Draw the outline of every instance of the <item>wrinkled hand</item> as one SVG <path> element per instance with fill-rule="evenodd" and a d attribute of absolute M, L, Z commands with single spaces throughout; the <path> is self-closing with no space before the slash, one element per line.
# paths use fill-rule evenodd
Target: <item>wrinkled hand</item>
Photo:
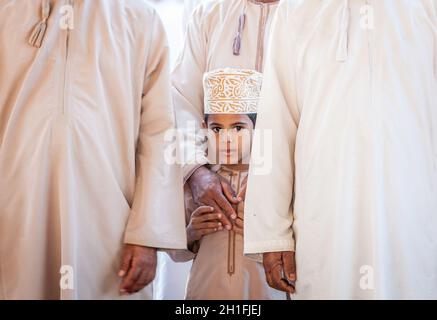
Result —
<path fill-rule="evenodd" d="M 223 226 L 220 221 L 221 217 L 221 213 L 214 213 L 214 208 L 207 206 L 201 206 L 194 211 L 191 216 L 189 224 L 187 228 L 187 233 L 188 247 L 191 247 L 195 241 L 199 241 L 203 236 L 219 231 L 223 230 Z"/>
<path fill-rule="evenodd" d="M 294 252 L 275 252 L 273 253 L 264 253 L 263 258 L 263 263 L 265 271 L 267 281 L 270 287 L 282 291 L 292 294 L 295 293 L 295 283 L 297 279 L 296 273 L 295 254 Z"/>
<path fill-rule="evenodd" d="M 157 259 L 157 249 L 135 245 L 125 244 L 123 251 L 121 265 L 118 275 L 122 278 L 122 282 L 120 286 L 120 293 L 123 295 L 137 293 L 153 281 L 156 275 Z"/>
<path fill-rule="evenodd" d="M 187 181 L 191 189 L 195 203 L 199 205 L 209 206 L 214 208 L 214 212 L 221 214 L 220 221 L 227 230 L 232 230 L 232 221 L 236 219 L 237 215 L 232 205 L 236 205 L 243 199 L 238 199 L 230 184 L 218 175 L 212 172 L 207 167 L 199 167 L 192 175 L 188 181 Z"/>

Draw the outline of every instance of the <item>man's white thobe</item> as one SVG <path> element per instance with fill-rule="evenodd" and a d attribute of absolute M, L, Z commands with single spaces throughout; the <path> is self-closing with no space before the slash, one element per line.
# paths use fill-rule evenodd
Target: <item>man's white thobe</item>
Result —
<path fill-rule="evenodd" d="M 287 0 L 280 4 L 274 25 L 257 125 L 257 139 L 262 138 L 269 129 L 272 134 L 272 151 L 272 168 L 268 174 L 259 174 L 262 170 L 253 164 L 246 198 L 245 249 L 246 254 L 296 250 L 297 264 L 297 298 L 360 299 L 437 298 L 437 0 L 383 0 L 373 1 L 343 0 L 323 1 L 313 0 L 297 1 Z M 253 163 L 263 159 L 255 153 Z"/>
<path fill-rule="evenodd" d="M 171 105 L 166 37 L 158 16 L 143 0 L 65 0 L 53 1 L 45 35 L 40 48 L 30 45 L 28 40 L 34 26 L 40 21 L 43 1 L 9 0 L 0 2 L 0 279 L 0 299 L 112 299 L 120 297 L 118 273 L 123 243 L 160 248 L 186 248 L 186 242 L 183 200 L 182 174 L 176 165 L 168 165 L 164 156 L 166 130 L 174 128 L 174 113 Z M 151 285 L 129 298 L 151 298 Z"/>

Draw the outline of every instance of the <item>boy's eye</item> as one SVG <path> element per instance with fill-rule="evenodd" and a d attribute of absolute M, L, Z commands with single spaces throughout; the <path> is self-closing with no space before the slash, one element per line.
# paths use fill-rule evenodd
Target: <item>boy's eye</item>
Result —
<path fill-rule="evenodd" d="M 214 133 L 219 133 L 221 129 L 220 127 L 213 127 L 212 130 Z"/>
<path fill-rule="evenodd" d="M 235 129 L 238 133 L 240 131 L 244 128 L 241 126 L 236 126 Z"/>

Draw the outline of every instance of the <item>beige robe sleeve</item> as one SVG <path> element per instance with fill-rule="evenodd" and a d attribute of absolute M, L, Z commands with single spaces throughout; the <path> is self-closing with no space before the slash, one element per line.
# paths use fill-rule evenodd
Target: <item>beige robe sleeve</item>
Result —
<path fill-rule="evenodd" d="M 136 188 L 132 207 L 125 233 L 125 243 L 160 248 L 186 248 L 186 242 L 185 223 L 183 211 L 183 197 L 182 174 L 179 164 L 168 164 L 164 157 L 165 150 L 168 146 L 164 138 L 166 131 L 174 128 L 174 112 L 171 102 L 169 71 L 169 55 L 166 35 L 159 17 L 155 14 L 153 22 L 150 27 L 152 36 L 147 61 L 143 93 L 142 106 L 136 157 L 137 167 L 136 173 L 137 177 Z"/>
<path fill-rule="evenodd" d="M 205 135 L 199 132 L 203 119 L 204 113 L 203 76 L 206 68 L 207 42 L 206 32 L 204 30 L 205 24 L 203 20 L 205 6 L 203 5 L 195 10 L 188 24 L 184 46 L 172 74 L 172 94 L 176 112 L 177 126 L 180 131 L 183 132 L 183 138 L 180 145 L 183 153 L 183 173 L 185 182 L 197 168 L 208 163 L 205 153 L 206 148 L 205 141 Z"/>
<path fill-rule="evenodd" d="M 299 115 L 297 105 L 295 70 L 296 64 L 294 37 L 291 24 L 288 20 L 288 1 L 283 1 L 278 9 L 272 32 L 272 38 L 265 70 L 265 74 L 258 115 L 256 131 L 246 198 L 245 217 L 245 254 L 254 254 L 268 252 L 294 251 L 294 243 L 292 225 L 293 221 L 292 202 L 294 187 L 294 154 Z M 255 146 L 270 131 L 273 139 L 263 142 L 272 146 L 272 154 L 264 154 L 262 158 L 256 151 Z M 263 162 L 267 169 L 260 169 L 259 164 Z"/>

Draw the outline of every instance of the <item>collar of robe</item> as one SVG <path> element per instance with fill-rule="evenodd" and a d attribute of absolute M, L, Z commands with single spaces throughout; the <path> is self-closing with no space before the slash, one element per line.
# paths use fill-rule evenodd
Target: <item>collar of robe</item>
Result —
<path fill-rule="evenodd" d="M 349 0 L 343 0 L 344 2 L 340 12 L 339 27 L 339 35 L 337 51 L 336 56 L 336 60 L 340 62 L 345 62 L 348 57 L 349 36 L 350 16 L 350 5 Z M 237 33 L 234 39 L 233 46 L 233 53 L 235 56 L 239 56 L 241 51 L 241 46 L 242 36 L 244 29 L 246 20 L 247 6 L 247 0 L 244 4 L 242 11 L 239 17 Z"/>
<path fill-rule="evenodd" d="M 237 33 L 236 33 L 233 44 L 233 53 L 236 57 L 240 55 L 241 47 L 242 36 L 246 20 L 247 6 L 247 2 L 249 1 L 258 4 L 264 4 L 262 1 L 254 0 L 246 0 L 245 2 L 244 0 L 244 5 L 241 13 L 239 17 Z M 265 4 L 276 4 L 279 0 Z"/>

